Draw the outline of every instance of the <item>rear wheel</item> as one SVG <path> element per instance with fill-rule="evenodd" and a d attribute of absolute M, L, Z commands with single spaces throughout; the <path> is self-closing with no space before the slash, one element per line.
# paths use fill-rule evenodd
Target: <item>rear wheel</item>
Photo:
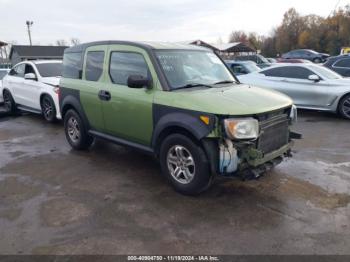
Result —
<path fill-rule="evenodd" d="M 341 99 L 339 103 L 338 110 L 342 117 L 343 117 L 350 120 L 350 94 L 347 95 Z"/>
<path fill-rule="evenodd" d="M 190 195 L 196 195 L 207 189 L 210 185 L 211 179 L 210 169 L 208 160 L 202 148 L 196 143 L 195 143 L 189 138 L 181 134 L 174 134 L 167 137 L 163 142 L 160 149 L 160 161 L 162 172 L 174 188 L 177 191 L 183 194 Z"/>
<path fill-rule="evenodd" d="M 46 121 L 50 122 L 54 122 L 56 119 L 56 110 L 55 105 L 53 100 L 50 96 L 46 95 L 42 98 L 41 104 L 42 112 L 42 113 Z"/>
<path fill-rule="evenodd" d="M 3 93 L 4 106 L 7 113 L 13 114 L 16 113 L 17 110 L 15 102 L 11 94 L 8 90 L 4 90 Z"/>
<path fill-rule="evenodd" d="M 79 114 L 74 110 L 71 109 L 65 114 L 64 119 L 64 125 L 66 138 L 69 143 L 74 149 L 79 150 L 83 150 L 89 148 L 93 141 L 93 137 L 89 136 L 87 132 L 87 130 Z"/>

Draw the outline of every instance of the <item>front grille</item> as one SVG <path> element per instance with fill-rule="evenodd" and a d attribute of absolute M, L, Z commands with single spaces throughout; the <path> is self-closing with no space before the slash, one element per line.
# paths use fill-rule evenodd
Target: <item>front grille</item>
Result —
<path fill-rule="evenodd" d="M 286 114 L 282 114 L 260 122 L 260 134 L 259 138 L 257 142 L 257 148 L 264 153 L 269 153 L 278 149 L 287 144 L 289 139 L 288 117 Z"/>

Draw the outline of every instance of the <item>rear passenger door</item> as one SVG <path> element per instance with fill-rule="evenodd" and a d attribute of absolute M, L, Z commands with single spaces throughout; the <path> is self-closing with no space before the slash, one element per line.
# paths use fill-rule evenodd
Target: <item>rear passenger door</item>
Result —
<path fill-rule="evenodd" d="M 84 112 L 88 119 L 90 125 L 94 130 L 99 131 L 105 131 L 105 127 L 103 118 L 102 107 L 102 102 L 99 97 L 100 90 L 104 89 L 105 85 L 105 75 L 103 70 L 105 63 L 107 59 L 107 46 L 93 46 L 88 48 L 87 48 L 84 55 L 84 59 L 82 81 L 79 81 L 80 89 L 80 100 L 82 105 L 84 109 Z"/>
<path fill-rule="evenodd" d="M 22 104 L 24 103 L 24 99 L 23 94 L 20 93 L 20 88 L 23 84 L 24 80 L 24 76 L 25 64 L 20 64 L 16 66 L 10 71 L 8 78 L 7 76 L 7 81 L 4 86 L 6 86 L 10 91 L 14 99 L 17 104 Z"/>
<path fill-rule="evenodd" d="M 109 94 L 110 99 L 106 100 L 102 100 L 102 104 L 105 126 L 107 133 L 116 137 L 147 146 L 150 146 L 153 129 L 153 123 L 152 108 L 154 92 L 154 88 L 150 89 L 142 88 L 131 88 L 127 86 L 127 80 L 130 75 L 140 75 L 150 78 L 154 80 L 156 76 L 153 69 L 153 66 L 146 51 L 138 47 L 119 45 L 113 45 L 109 47 L 108 62 L 108 75 L 106 81 L 105 91 Z"/>

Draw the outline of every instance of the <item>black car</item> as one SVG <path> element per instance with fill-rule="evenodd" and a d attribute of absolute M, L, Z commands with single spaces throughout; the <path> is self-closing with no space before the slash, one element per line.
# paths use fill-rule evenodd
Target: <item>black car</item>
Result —
<path fill-rule="evenodd" d="M 320 53 L 313 50 L 307 49 L 299 49 L 297 50 L 293 50 L 289 52 L 282 55 L 282 58 L 285 59 L 305 59 L 311 61 L 315 63 L 321 63 L 326 61 L 330 54 Z"/>
<path fill-rule="evenodd" d="M 256 55 L 250 55 L 238 56 L 234 58 L 234 60 L 239 61 L 252 61 L 256 63 L 258 67 L 263 68 L 264 68 L 268 67 L 272 65 L 265 57 L 259 54 L 254 54 Z"/>
<path fill-rule="evenodd" d="M 330 57 L 324 65 L 326 67 L 332 70 L 345 77 L 350 77 L 350 55 L 346 54 L 348 55 L 342 55 L 331 57 Z"/>

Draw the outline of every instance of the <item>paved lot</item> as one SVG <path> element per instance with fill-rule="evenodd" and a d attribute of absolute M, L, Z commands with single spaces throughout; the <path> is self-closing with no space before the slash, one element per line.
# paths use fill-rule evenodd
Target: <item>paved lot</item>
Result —
<path fill-rule="evenodd" d="M 304 133 L 304 139 L 296 143 L 294 158 L 286 161 L 260 180 L 245 182 L 230 180 L 217 182 L 209 191 L 198 197 L 185 197 L 174 192 L 165 182 L 160 173 L 158 164 L 151 158 L 125 148 L 98 141 L 89 152 L 73 152 L 66 143 L 61 124 L 47 124 L 39 116 L 27 115 L 14 118 L 0 118 L 0 254 L 125 254 L 129 253 L 156 254 L 202 254 L 350 254 L 350 122 L 329 114 L 309 112 L 302 112 L 295 130 Z"/>

